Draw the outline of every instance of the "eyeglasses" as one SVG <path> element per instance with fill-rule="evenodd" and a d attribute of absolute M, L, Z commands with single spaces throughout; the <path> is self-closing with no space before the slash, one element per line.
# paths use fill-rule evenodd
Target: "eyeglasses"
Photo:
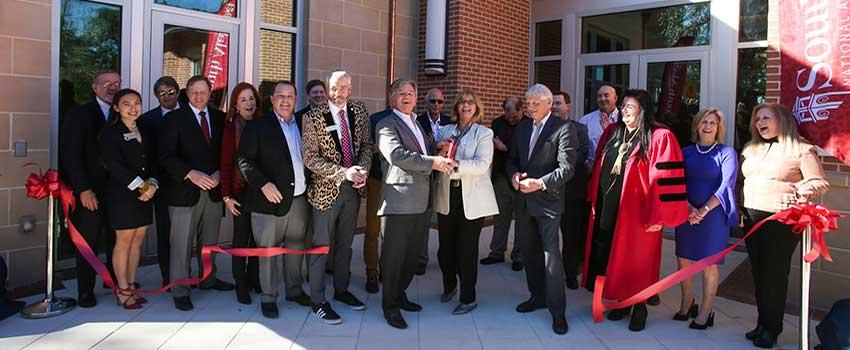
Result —
<path fill-rule="evenodd" d="M 473 105 L 475 104 L 475 100 L 470 99 L 460 100 L 459 104 L 464 105 Z"/>
<path fill-rule="evenodd" d="M 177 93 L 176 90 L 172 89 L 167 90 L 159 91 L 157 94 L 158 97 L 172 96 L 176 94 Z"/>
<path fill-rule="evenodd" d="M 445 102 L 445 100 L 441 99 L 431 99 L 428 101 L 432 104 L 444 104 Z"/>
<path fill-rule="evenodd" d="M 626 111 L 634 111 L 639 109 L 640 108 L 638 105 L 628 104 L 624 104 L 620 106 L 620 109 Z"/>

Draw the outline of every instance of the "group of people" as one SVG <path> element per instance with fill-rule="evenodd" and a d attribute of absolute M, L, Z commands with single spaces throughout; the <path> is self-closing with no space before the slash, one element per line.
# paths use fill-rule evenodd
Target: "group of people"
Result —
<path fill-rule="evenodd" d="M 104 71 L 93 81 L 94 100 L 71 111 L 61 127 L 61 174 L 80 204 L 69 217 L 97 253 L 102 240 L 117 284 L 116 300 L 123 308 L 138 309 L 147 301 L 137 293 L 136 272 L 147 227 L 155 222 L 163 285 L 191 276 L 191 259 L 202 245 L 217 245 L 224 210 L 233 216 L 233 248 L 284 246 L 293 249 L 329 246 L 329 254 L 232 258 L 235 285 L 216 278 L 215 271 L 199 285 L 200 289 L 235 290 L 239 303 L 252 304 L 251 292 L 259 293 L 262 315 L 276 318 L 281 273 L 287 300 L 311 308 L 314 315 L 329 325 L 343 322 L 326 297 L 325 273 L 332 274 L 334 302 L 361 311 L 367 306 L 350 292 L 352 245 L 362 198 L 366 198 L 367 227 L 363 246 L 368 293 L 377 293 L 383 284 L 382 307 L 387 324 L 397 328 L 408 327 L 401 311 L 418 312 L 423 308 L 409 299 L 405 292 L 415 275 L 426 273 L 428 231 L 435 214 L 439 233 L 438 259 L 443 281 L 442 302 L 460 301 L 451 314 L 465 314 L 475 309 L 478 266 L 505 262 L 510 225 L 515 222 L 514 245 L 509 257 L 513 270 L 525 270 L 530 297 L 515 308 L 521 313 L 548 308 L 555 334 L 567 333 L 565 288 L 576 289 L 581 285 L 593 292 L 597 276 L 606 276 L 603 298 L 622 301 L 659 280 L 663 227 L 674 228 L 680 269 L 726 248 L 732 226 L 748 226 L 791 205 L 823 195 L 829 188 L 815 148 L 798 135 L 792 114 L 782 105 L 767 103 L 755 107 L 750 124 L 751 142 L 743 149 L 741 166 L 734 148 L 724 145 L 724 114 L 714 107 L 698 112 L 691 126 L 692 145 L 683 149 L 668 128 L 654 120 L 653 100 L 645 90 L 626 90 L 621 99 L 609 84 L 597 90 L 597 109 L 576 121 L 569 118 L 570 96 L 536 83 L 521 97 L 507 97 L 502 104 L 504 113 L 486 127 L 482 100 L 473 89 L 459 90 L 447 116 L 442 111 L 447 99 L 439 88 L 425 94 L 425 113 L 415 114 L 419 93 L 415 81 L 398 78 L 388 89 L 388 109 L 370 115 L 364 103 L 350 99 L 353 79 L 344 71 L 333 71 L 326 81 L 314 80 L 306 84 L 309 106 L 296 112 L 297 88 L 291 81 L 274 83 L 270 111 L 262 111 L 260 93 L 249 83 L 240 83 L 231 91 L 227 113 L 207 106 L 212 85 L 204 76 L 192 76 L 185 85 L 188 102 L 178 103 L 179 85 L 171 76 L 158 79 L 152 89 L 160 104 L 142 115 L 140 93 L 122 88 L 119 74 Z M 782 327 L 790 260 L 799 240 L 788 226 L 772 221 L 746 241 L 756 288 L 758 326 L 746 335 L 758 347 L 772 347 Z M 689 328 L 704 329 L 714 324 L 713 304 L 718 284 L 717 266 L 703 270 L 702 306 L 696 303 L 692 281 L 683 281 L 681 307 L 672 319 L 691 322 Z M 657 304 L 657 296 L 627 308 L 609 311 L 608 320 L 621 320 L 630 314 L 629 330 L 645 329 L 648 304 Z M 79 306 L 95 306 L 93 269 L 77 256 Z M 192 310 L 191 285 L 175 284 L 170 289 L 177 310 Z M 479 261 L 479 239 L 485 217 L 494 217 L 493 237 L 488 255 Z M 740 167 L 743 179 L 743 209 L 739 211 L 736 187 Z M 303 290 L 304 276 L 306 269 L 310 295 Z"/>

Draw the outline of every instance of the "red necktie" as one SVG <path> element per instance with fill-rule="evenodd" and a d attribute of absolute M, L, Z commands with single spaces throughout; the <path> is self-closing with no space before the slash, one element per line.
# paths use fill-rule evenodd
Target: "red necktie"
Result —
<path fill-rule="evenodd" d="M 349 135 L 349 130 L 344 110 L 340 109 L 338 115 L 340 123 L 340 143 L 341 141 L 343 167 L 350 167 L 354 164 L 353 155 L 353 151 L 351 143 L 351 139 Z"/>
<path fill-rule="evenodd" d="M 207 141 L 207 144 L 210 144 L 210 127 L 207 123 L 207 112 L 202 111 L 197 114 L 202 117 L 201 118 L 201 131 L 203 131 L 204 135 L 204 141 Z"/>

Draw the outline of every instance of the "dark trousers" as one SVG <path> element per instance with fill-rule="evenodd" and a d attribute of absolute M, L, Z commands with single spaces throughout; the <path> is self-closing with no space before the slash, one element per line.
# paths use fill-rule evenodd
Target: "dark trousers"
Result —
<path fill-rule="evenodd" d="M 543 216 L 530 216 L 522 199 L 516 214 L 516 231 L 520 233 L 521 252 L 525 266 L 528 288 L 532 298 L 537 302 L 545 301 L 553 317 L 560 317 L 565 315 L 565 279 L 562 260 L 560 255 L 559 242 L 559 231 L 560 215 L 554 218 Z"/>
<path fill-rule="evenodd" d="M 565 209 L 560 221 L 560 226 L 562 238 L 562 257 L 564 265 L 564 270 L 566 278 L 576 278 L 581 270 L 581 264 L 584 257 L 586 242 L 588 214 L 587 210 L 588 206 L 584 199 L 567 199 L 565 203 Z"/>
<path fill-rule="evenodd" d="M 438 261 L 442 272 L 444 289 L 445 294 L 452 291 L 457 287 L 458 277 L 460 281 L 460 302 L 464 304 L 473 303 L 476 299 L 475 287 L 477 282 L 479 244 L 479 240 L 484 218 L 470 220 L 466 219 L 463 204 L 461 187 L 450 187 L 450 206 L 448 215 L 438 215 L 439 240 Z"/>
<path fill-rule="evenodd" d="M 105 196 L 101 193 L 95 193 L 100 202 L 97 210 L 93 211 L 89 210 L 82 205 L 79 196 L 74 196 L 78 204 L 69 217 L 71 221 L 91 248 L 94 253 L 97 254 L 104 252 L 106 256 L 106 261 L 105 265 L 113 279 L 115 280 L 112 262 L 112 253 L 115 243 L 115 232 L 111 228 L 109 224 L 108 218 L 105 212 L 104 203 Z M 83 257 L 78 250 L 75 250 L 76 262 L 76 268 L 78 283 L 77 289 L 79 294 L 93 293 L 96 277 L 96 272 Z"/>
<path fill-rule="evenodd" d="M 155 222 L 157 238 L 157 256 L 162 279 L 164 285 L 170 282 L 170 222 L 170 218 L 168 212 L 168 206 L 165 195 L 159 195 L 154 197 L 154 206 Z"/>
<path fill-rule="evenodd" d="M 776 221 L 768 221 L 746 240 L 747 249 L 752 268 L 758 314 L 758 323 L 774 334 L 778 334 L 782 332 L 791 260 L 800 238 L 793 233 L 790 226 L 782 224 Z M 773 214 L 747 208 L 749 217 L 747 230 L 757 222 Z"/>
<path fill-rule="evenodd" d="M 247 290 L 260 285 L 259 278 L 259 266 L 257 257 L 242 257 L 232 256 L 232 270 L 237 289 Z M 240 215 L 233 218 L 233 235 L 232 244 L 233 248 L 256 248 L 257 246 L 254 240 L 251 222 L 251 213 L 244 209 L 240 209 Z"/>
<path fill-rule="evenodd" d="M 406 298 L 405 291 L 412 281 L 419 259 L 420 252 L 426 241 L 430 220 L 430 210 L 425 213 L 381 216 L 381 233 L 383 240 L 381 251 L 380 267 L 383 275 L 383 284 L 382 307 L 385 314 L 399 312 L 401 302 Z"/>
<path fill-rule="evenodd" d="M 312 247 L 327 246 L 335 253 L 330 257 L 323 254 L 309 255 L 309 274 L 315 278 L 310 278 L 311 299 L 314 304 L 319 305 L 325 303 L 325 280 L 323 273 L 328 265 L 333 267 L 334 294 L 339 294 L 347 291 L 350 283 L 350 268 L 352 256 L 352 246 L 361 199 L 356 189 L 351 186 L 351 182 L 344 181 L 341 186 L 339 194 L 334 204 L 326 210 L 322 211 L 315 208 L 312 209 L 313 229 Z"/>

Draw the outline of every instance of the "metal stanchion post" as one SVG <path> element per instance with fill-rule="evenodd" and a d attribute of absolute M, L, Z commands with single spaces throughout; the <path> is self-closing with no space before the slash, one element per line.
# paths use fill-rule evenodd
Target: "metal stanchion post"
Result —
<path fill-rule="evenodd" d="M 76 306 L 76 300 L 68 298 L 58 298 L 54 296 L 53 285 L 53 271 L 55 239 L 55 202 L 53 196 L 48 196 L 48 217 L 47 262 L 46 281 L 47 285 L 46 289 L 45 298 L 43 301 L 31 304 L 27 306 L 21 311 L 21 315 L 25 318 L 45 318 L 59 315 L 68 312 Z"/>
<path fill-rule="evenodd" d="M 802 239 L 801 260 L 801 301 L 800 324 L 800 350 L 809 350 L 809 333 L 810 329 L 809 322 L 810 318 L 809 307 L 809 300 L 810 278 L 811 263 L 805 261 L 805 256 L 812 248 L 811 229 L 808 225 L 804 231 Z"/>

